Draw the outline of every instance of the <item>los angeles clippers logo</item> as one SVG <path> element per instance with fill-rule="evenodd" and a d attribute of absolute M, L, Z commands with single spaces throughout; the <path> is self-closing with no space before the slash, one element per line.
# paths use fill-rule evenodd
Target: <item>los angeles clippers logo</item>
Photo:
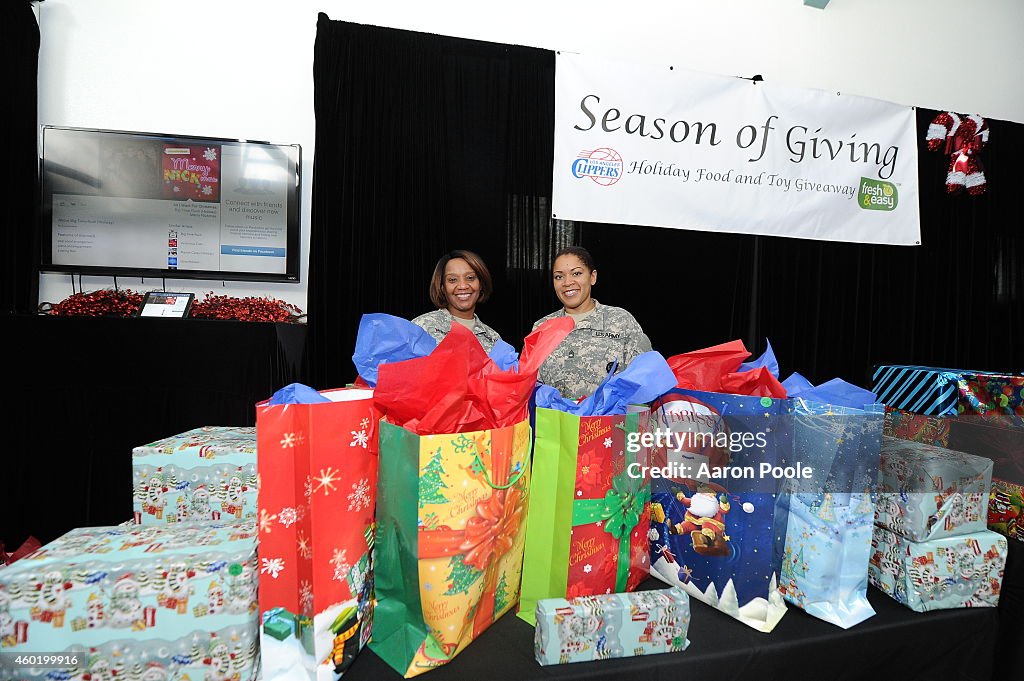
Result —
<path fill-rule="evenodd" d="M 579 178 L 585 177 L 602 186 L 609 186 L 614 184 L 622 177 L 624 164 L 622 159 L 618 152 L 609 148 L 599 148 L 592 150 L 582 150 L 572 164 L 571 171 L 574 177 Z"/>

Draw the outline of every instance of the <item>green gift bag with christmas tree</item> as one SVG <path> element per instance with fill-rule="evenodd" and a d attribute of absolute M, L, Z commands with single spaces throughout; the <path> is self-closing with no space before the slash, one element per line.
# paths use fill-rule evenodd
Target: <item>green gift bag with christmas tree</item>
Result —
<path fill-rule="evenodd" d="M 376 587 L 378 600 L 371 648 L 392 667 L 409 678 L 448 662 L 517 602 L 525 538 L 525 520 L 530 461 L 530 428 L 526 421 L 511 427 L 467 433 L 420 436 L 406 429 L 386 423 L 381 424 L 380 480 L 377 509 Z"/>
<path fill-rule="evenodd" d="M 540 364 L 573 328 L 571 319 L 548 321 L 526 338 L 518 369 L 502 370 L 490 360 L 468 328 L 457 324 L 429 356 L 380 365 L 374 399 L 381 413 L 375 568 L 376 604 L 372 650 L 393 668 L 409 678 L 447 663 L 516 603 L 522 570 L 530 470 L 531 434 L 527 408 Z"/>

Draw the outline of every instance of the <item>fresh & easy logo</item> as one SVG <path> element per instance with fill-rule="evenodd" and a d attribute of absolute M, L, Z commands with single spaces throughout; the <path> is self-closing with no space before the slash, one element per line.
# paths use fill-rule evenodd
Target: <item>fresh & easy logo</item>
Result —
<path fill-rule="evenodd" d="M 898 190 L 895 184 L 885 181 L 861 177 L 858 195 L 858 203 L 862 209 L 870 210 L 893 211 L 898 204 Z"/>

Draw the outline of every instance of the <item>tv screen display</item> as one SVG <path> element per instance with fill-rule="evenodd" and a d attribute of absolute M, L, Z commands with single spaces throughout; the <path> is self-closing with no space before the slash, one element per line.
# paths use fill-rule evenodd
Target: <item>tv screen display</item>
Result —
<path fill-rule="evenodd" d="M 299 281 L 300 214 L 299 209 L 301 154 L 300 146 L 215 138 L 45 126 L 42 134 L 41 270 L 47 272 L 244 281 Z"/>

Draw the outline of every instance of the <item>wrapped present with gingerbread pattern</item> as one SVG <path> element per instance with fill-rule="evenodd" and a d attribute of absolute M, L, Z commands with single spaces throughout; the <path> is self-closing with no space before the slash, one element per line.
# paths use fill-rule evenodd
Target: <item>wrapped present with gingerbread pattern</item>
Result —
<path fill-rule="evenodd" d="M 519 617 L 532 623 L 537 601 L 545 598 L 582 596 L 632 591 L 650 574 L 648 546 L 650 483 L 644 474 L 651 464 L 652 414 L 645 405 L 675 385 L 675 378 L 661 354 L 651 351 L 637 357 L 622 373 L 610 373 L 592 394 L 579 403 L 562 398 L 554 388 L 539 385 L 534 400 L 536 405 L 533 470 Z"/>
<path fill-rule="evenodd" d="M 256 524 L 251 520 L 183 524 L 164 526 L 118 526 L 75 529 L 0 571 L 0 652 L 80 652 L 80 663 L 59 678 L 71 681 L 126 678 L 151 678 L 251 679 L 258 666 Z M 3 679 L 43 679 L 46 670 L 0 670 Z"/>
<path fill-rule="evenodd" d="M 913 541 L 923 541 L 979 531 L 986 528 L 993 461 L 982 457 L 922 443 L 885 437 L 882 443 L 880 472 L 874 522 Z"/>
<path fill-rule="evenodd" d="M 994 607 L 998 606 L 1007 552 L 1007 539 L 997 533 L 986 530 L 918 542 L 912 541 L 884 527 L 875 525 L 872 543 L 872 552 L 868 572 L 870 582 L 895 600 L 918 612 L 965 607 Z"/>
<path fill-rule="evenodd" d="M 689 644 L 687 637 L 690 620 L 689 595 L 679 587 L 667 589 L 580 597 L 570 599 L 556 598 L 539 600 L 536 605 L 535 657 L 540 666 L 685 651 Z"/>
<path fill-rule="evenodd" d="M 135 523 L 144 525 L 248 518 L 256 516 L 256 480 L 257 476 L 256 429 L 250 427 L 203 426 L 135 448 L 132 455 L 134 512 Z"/>

